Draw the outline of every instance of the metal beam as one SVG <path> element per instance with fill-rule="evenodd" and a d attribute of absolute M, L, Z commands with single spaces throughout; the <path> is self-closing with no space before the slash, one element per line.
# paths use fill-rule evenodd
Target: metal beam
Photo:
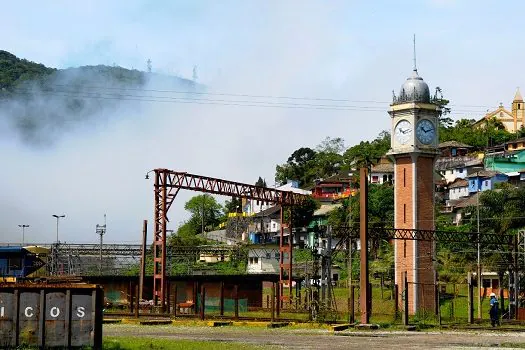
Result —
<path fill-rule="evenodd" d="M 369 239 L 382 239 L 389 240 L 394 239 L 428 241 L 447 242 L 468 243 L 478 243 L 478 232 L 458 232 L 409 229 L 383 228 L 368 228 Z M 499 245 L 514 246 L 514 235 L 506 234 L 479 233 L 479 242 L 482 244 L 492 244 Z M 344 226 L 336 226 L 331 229 L 335 237 L 344 239 L 348 238 L 359 238 L 359 228 Z"/>

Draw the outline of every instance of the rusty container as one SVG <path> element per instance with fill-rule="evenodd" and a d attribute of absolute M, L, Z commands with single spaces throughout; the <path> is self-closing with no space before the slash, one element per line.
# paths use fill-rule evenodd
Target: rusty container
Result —
<path fill-rule="evenodd" d="M 45 348 L 63 348 L 90 347 L 96 349 L 102 349 L 103 290 L 99 285 L 85 284 L 24 284 L 0 283 L 0 348 L 14 348 L 26 346 Z"/>

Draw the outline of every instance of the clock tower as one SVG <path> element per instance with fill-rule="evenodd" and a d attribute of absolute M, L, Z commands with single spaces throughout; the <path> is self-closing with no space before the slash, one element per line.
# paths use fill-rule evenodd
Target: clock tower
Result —
<path fill-rule="evenodd" d="M 438 151 L 438 119 L 441 113 L 440 106 L 434 103 L 430 96 L 429 87 L 418 74 L 416 67 L 402 86 L 398 95 L 394 95 L 389 112 L 392 121 L 391 148 L 388 154 L 394 162 L 395 228 L 407 229 L 434 230 L 434 166 Z M 395 258 L 395 282 L 399 287 L 399 294 L 403 292 L 405 274 L 408 281 L 408 291 L 409 313 L 414 314 L 421 309 L 434 310 L 435 304 L 435 248 L 432 242 L 412 240 L 394 240 Z M 404 294 L 397 297 L 401 305 Z"/>

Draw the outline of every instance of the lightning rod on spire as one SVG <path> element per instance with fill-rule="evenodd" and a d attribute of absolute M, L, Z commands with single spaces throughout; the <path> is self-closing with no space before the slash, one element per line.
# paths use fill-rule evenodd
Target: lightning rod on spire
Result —
<path fill-rule="evenodd" d="M 414 64 L 413 70 L 417 72 L 416 57 L 416 37 L 414 33 L 413 38 L 413 66 Z"/>

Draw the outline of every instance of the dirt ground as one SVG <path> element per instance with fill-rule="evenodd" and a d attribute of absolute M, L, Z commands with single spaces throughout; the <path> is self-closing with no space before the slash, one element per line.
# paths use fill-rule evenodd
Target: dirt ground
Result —
<path fill-rule="evenodd" d="M 132 336 L 194 340 L 216 342 L 226 341 L 262 345 L 285 349 L 378 349 L 440 349 L 513 348 L 517 345 L 521 348 L 525 348 L 525 332 L 509 332 L 487 331 L 450 331 L 418 332 L 396 331 L 345 331 L 335 334 L 325 329 L 268 329 L 260 327 L 225 327 L 221 328 L 178 326 L 145 326 L 117 324 L 118 325 L 104 325 L 104 336 L 125 337 Z M 213 348 L 212 343 L 209 348 Z"/>

